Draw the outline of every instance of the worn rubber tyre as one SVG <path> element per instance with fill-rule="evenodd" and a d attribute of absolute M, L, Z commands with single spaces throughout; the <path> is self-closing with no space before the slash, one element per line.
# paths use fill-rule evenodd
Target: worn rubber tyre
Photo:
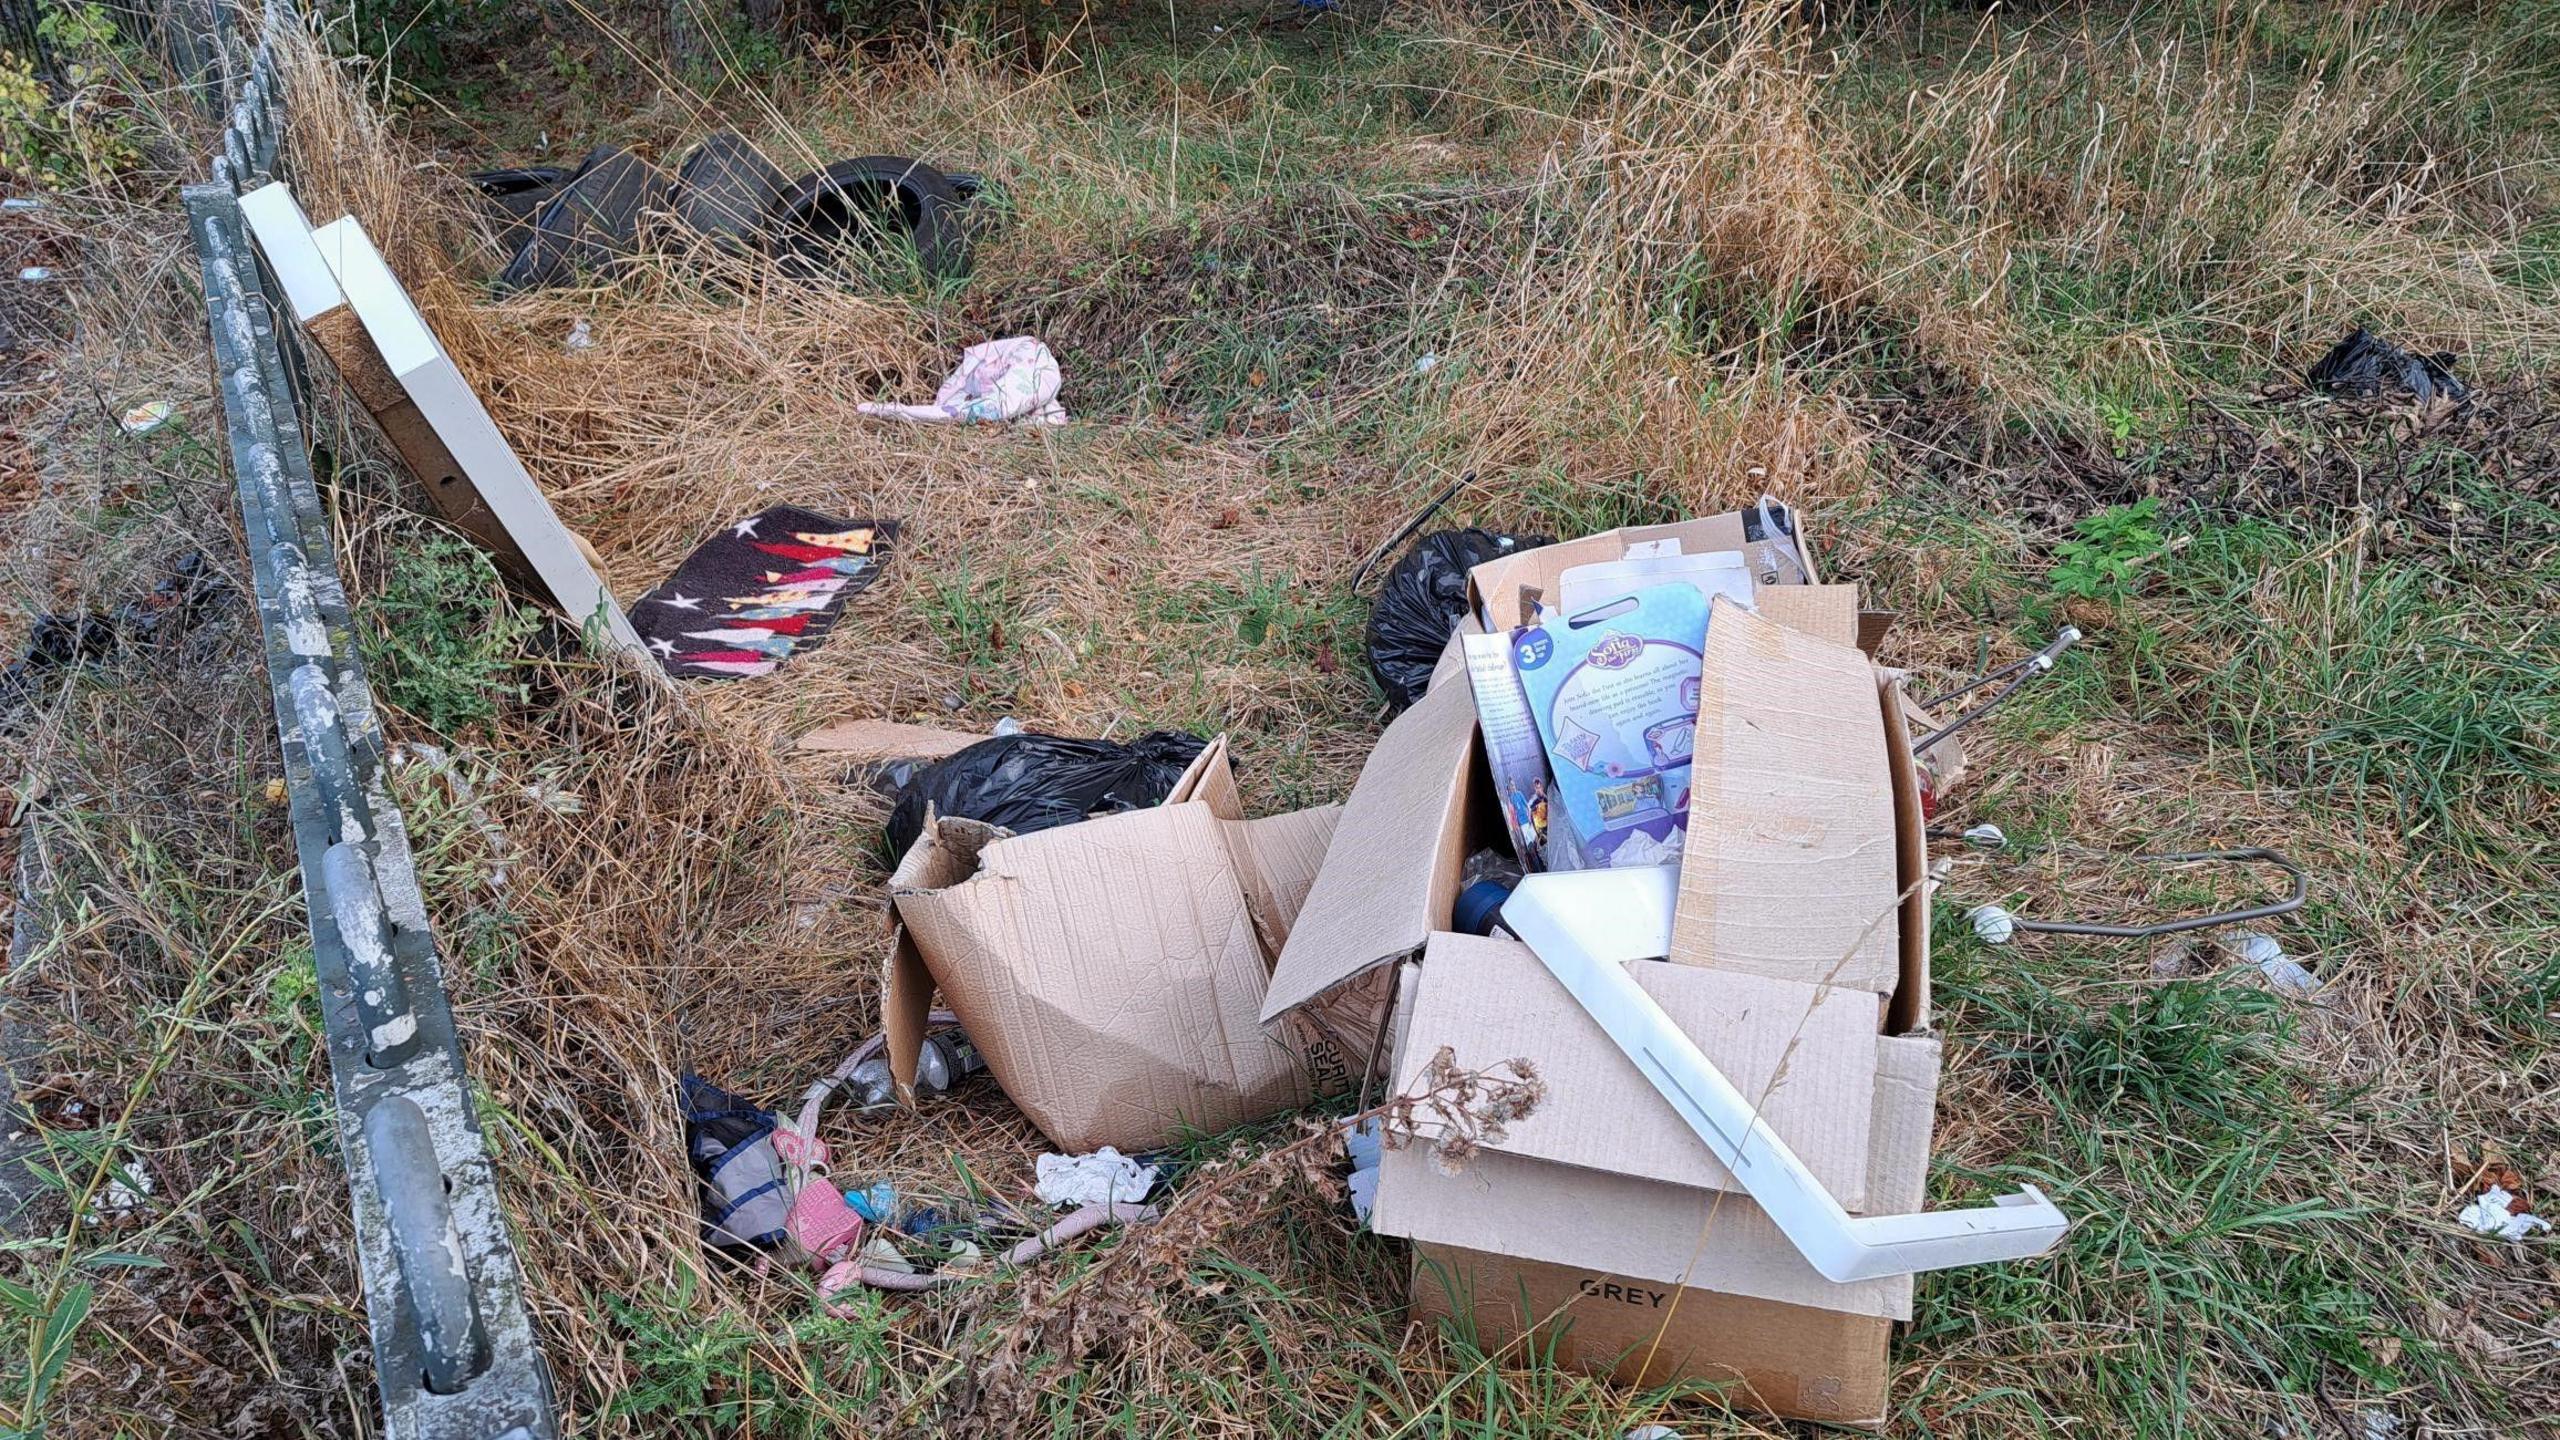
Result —
<path fill-rule="evenodd" d="M 761 249 L 773 204 L 785 187 L 786 175 L 757 149 L 736 133 L 722 130 L 705 138 L 689 152 L 677 170 L 671 210 L 680 234 L 708 239 L 727 248 Z"/>
<path fill-rule="evenodd" d="M 498 169 L 474 173 L 467 178 L 488 205 L 501 247 L 511 254 L 527 239 L 537 214 L 568 177 L 569 171 L 548 166 Z"/>
<path fill-rule="evenodd" d="M 664 172 L 639 156 L 619 147 L 607 146 L 590 153 L 579 169 L 555 190 L 534 219 L 532 231 L 501 272 L 496 283 L 501 293 L 565 284 L 609 272 L 640 249 L 650 215 L 664 210 L 671 182 Z"/>
<path fill-rule="evenodd" d="M 805 278 L 822 278 L 842 274 L 844 253 L 851 248 L 873 248 L 896 237 L 911 241 L 924 274 L 939 281 L 965 277 L 970 265 L 970 238 L 961 218 L 966 201 L 948 176 L 921 161 L 891 156 L 871 156 L 836 162 L 791 184 L 772 204 L 768 249 L 784 272 Z"/>

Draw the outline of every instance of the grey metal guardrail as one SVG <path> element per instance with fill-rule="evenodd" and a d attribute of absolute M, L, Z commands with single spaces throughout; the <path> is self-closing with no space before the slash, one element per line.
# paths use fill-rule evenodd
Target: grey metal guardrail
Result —
<path fill-rule="evenodd" d="M 521 1268 L 498 1199 L 402 817 L 384 786 L 383 745 L 305 436 L 291 323 L 247 236 L 237 197 L 275 173 L 285 117 L 276 39 L 299 21 L 287 0 L 276 0 L 264 14 L 255 51 L 224 71 L 239 78 L 211 180 L 183 191 L 202 274 L 215 375 L 264 639 L 325 1020 L 341 1150 L 347 1167 L 386 1434 L 394 1440 L 553 1440 L 558 1428 L 549 1382 L 525 1309 Z"/>

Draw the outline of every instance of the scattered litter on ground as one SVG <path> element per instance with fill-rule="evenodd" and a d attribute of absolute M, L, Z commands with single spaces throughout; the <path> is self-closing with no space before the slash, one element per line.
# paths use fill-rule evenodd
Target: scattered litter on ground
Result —
<path fill-rule="evenodd" d="M 1091 1154 L 1072 1157 L 1046 1152 L 1035 1160 L 1036 1192 L 1041 1201 L 1059 1209 L 1078 1208 L 1088 1205 L 1145 1200 L 1157 1179 L 1157 1170 L 1119 1152 L 1115 1147 L 1105 1146 Z"/>
<path fill-rule="evenodd" d="M 128 1218 L 142 1210 L 155 1189 L 154 1182 L 137 1159 L 108 1167 L 104 1185 L 91 1202 L 88 1218 L 92 1223 Z"/>
<path fill-rule="evenodd" d="M 841 1091 L 849 1093 L 853 1109 L 863 1111 L 887 1108 L 897 1104 L 896 1086 L 886 1054 L 889 1036 L 885 1030 L 864 1040 L 839 1065 L 806 1088 L 793 1127 L 800 1135 L 817 1135 L 824 1107 Z M 984 1059 L 960 1031 L 948 1028 L 919 1041 L 915 1081 L 918 1091 L 936 1093 L 947 1090 L 961 1078 L 984 1069 Z M 948 1010 L 932 1010 L 921 1021 L 927 1026 L 954 1027 L 958 1018 Z M 887 1207 L 894 1203 L 894 1193 L 884 1184 L 873 1188 L 882 1193 L 881 1212 L 870 1217 L 884 1220 Z M 858 1209 L 865 1203 L 861 1198 L 853 1199 Z"/>
<path fill-rule="evenodd" d="M 927 164 L 902 157 L 874 156 L 838 162 L 793 182 L 742 136 L 721 130 L 695 144 L 671 172 L 630 150 L 611 145 L 594 148 L 573 171 L 543 166 L 482 170 L 469 178 L 489 206 L 507 259 L 495 283 L 501 293 L 564 285 L 611 274 L 634 257 L 666 243 L 705 242 L 732 253 L 768 253 L 790 274 L 811 279 L 841 276 L 857 251 L 873 250 L 893 238 L 913 244 L 922 272 L 936 280 L 958 279 L 968 273 L 970 240 L 962 213 L 972 192 Z"/>
<path fill-rule="evenodd" d="M 2451 372 L 2457 358 L 2449 351 L 2417 356 L 2359 327 L 2352 330 L 2307 371 L 2305 379 L 2313 387 L 2333 394 L 2362 398 L 2376 397 L 2392 391 L 2405 392 L 2422 406 L 2440 399 L 2457 404 L 2469 398 L 2469 388 Z"/>
<path fill-rule="evenodd" d="M 498 169 L 473 173 L 467 179 L 489 204 L 498 227 L 499 240 L 509 255 L 515 254 L 529 237 L 537 214 L 570 172 L 547 166 Z"/>
<path fill-rule="evenodd" d="M 2270 919 L 2300 910 L 2309 898 L 2309 879 L 2300 866 L 2283 854 L 2263 847 L 2241 847 L 2227 850 L 2146 854 L 2116 854 L 2085 852 L 2115 863 L 2151 865 L 2260 865 L 2281 871 L 2291 882 L 2289 893 L 2275 900 L 2252 905 L 2136 923 L 2033 919 L 1991 905 L 1970 912 L 1977 931 L 1993 944 L 2005 943 L 2014 934 L 2026 932 L 2122 939 L 2148 939 Z M 2270 978 L 2290 987 L 2300 968 L 2284 958 L 2273 941 L 2260 936 L 2261 945 L 2244 957 L 2256 964 L 2272 952 L 2274 959 L 2264 966 Z M 1996 916 L 1988 922 L 1999 938 L 1985 932 L 1985 916 Z M 2073 845 L 2048 847 L 2080 850 Z"/>
<path fill-rule="evenodd" d="M 2027 682 L 2052 671 L 2060 656 L 2083 637 L 2076 627 L 2064 625 L 2043 649 L 2018 661 L 1991 670 L 1964 685 L 1921 702 L 1923 708 L 1932 711 L 1983 688 L 2004 681 L 2008 682 L 1994 693 L 1955 718 L 1911 741 L 1914 752 L 1923 754 L 2010 700 Z"/>
<path fill-rule="evenodd" d="M 1080 821 L 1093 815 L 1148 808 L 1159 804 L 1208 744 L 1196 736 L 1158 730 L 1129 743 L 1028 733 L 982 740 L 928 767 L 905 786 L 886 825 L 890 853 L 904 856 L 922 831 L 927 806 L 942 817 L 983 821 L 1019 836 Z"/>
<path fill-rule="evenodd" d="M 2501 1185 L 2491 1184 L 2460 1211 L 2457 1218 L 2465 1227 L 2479 1234 L 2512 1241 L 2551 1231 L 2553 1226 L 2541 1217 L 2523 1208 L 2523 1201 Z"/>
<path fill-rule="evenodd" d="M 1435 352 L 1427 352 L 1417 358 L 1414 364 L 1414 373 L 1418 375 L 1428 375 L 1441 364 L 1441 357 Z"/>
<path fill-rule="evenodd" d="M 54 272 L 47 266 L 28 266 L 21 269 L 18 277 L 22 282 L 33 283 L 47 281 L 53 278 Z"/>
<path fill-rule="evenodd" d="M 569 176 L 545 192 L 521 244 L 501 270 L 495 284 L 501 293 L 561 285 L 610 274 L 641 250 L 649 215 L 665 210 L 672 187 L 672 178 L 642 157 L 621 147 L 608 145 L 593 150 Z"/>
<path fill-rule="evenodd" d="M 1468 609 L 1468 571 L 1486 560 L 1546 545 L 1545 538 L 1516 536 L 1478 528 L 1439 531 L 1422 537 L 1389 571 L 1373 606 L 1366 637 L 1369 665 L 1392 710 L 1400 712 L 1420 700 L 1459 620 Z"/>
<path fill-rule="evenodd" d="M 174 403 L 164 400 L 155 400 L 129 408 L 120 416 L 120 424 L 125 433 L 138 436 L 151 433 L 166 424 L 175 413 Z"/>
<path fill-rule="evenodd" d="M 989 1267 L 983 1250 L 972 1240 L 962 1239 L 955 1242 L 946 1256 L 937 1267 L 937 1274 L 966 1277 L 981 1273 Z"/>
<path fill-rule="evenodd" d="M 845 601 L 872 583 L 899 533 L 896 522 L 841 519 L 782 504 L 732 524 L 697 547 L 666 582 L 644 594 L 631 608 L 631 624 L 668 673 L 691 678 L 733 679 L 768 675 L 792 654 L 818 645 L 832 628 Z"/>
<path fill-rule="evenodd" d="M 863 1245 L 861 1252 L 862 1265 L 871 1268 L 901 1274 L 915 1274 L 915 1267 L 886 1237 L 874 1236 Z"/>
<path fill-rule="evenodd" d="M 860 1190 L 843 1191 L 847 1204 L 867 1221 L 874 1224 L 888 1224 L 893 1217 L 897 1204 L 897 1191 L 889 1182 L 876 1182 Z"/>
<path fill-rule="evenodd" d="M 0 200 L 0 210 L 14 213 L 39 210 L 45 207 L 45 201 L 39 197 L 29 196 L 10 196 Z"/>
<path fill-rule="evenodd" d="M 575 320 L 563 343 L 565 351 L 576 353 L 592 350 L 596 344 L 589 318 L 581 316 Z"/>
<path fill-rule="evenodd" d="M 790 1202 L 783 1161 L 773 1144 L 777 1117 L 695 1074 L 681 1076 L 680 1095 L 689 1155 L 698 1180 L 706 1245 L 723 1250 L 766 1249 L 785 1239 Z"/>
<path fill-rule="evenodd" d="M 1032 337 L 1018 336 L 971 345 L 964 353 L 959 364 L 942 383 L 932 404 L 864 402 L 856 407 L 864 415 L 920 423 L 1000 423 L 1021 421 L 1048 426 L 1065 425 L 1071 417 L 1057 399 L 1063 381 L 1058 360 L 1045 344 Z"/>
<path fill-rule="evenodd" d="M 24 655 L 0 675 L 0 716 L 8 716 L 30 700 L 46 676 L 66 667 L 104 661 L 130 646 L 151 644 L 184 632 L 234 596 L 233 586 L 209 565 L 201 551 L 181 554 L 147 597 L 117 605 L 112 610 L 70 614 L 42 614 L 34 619 Z"/>
<path fill-rule="evenodd" d="M 847 1202 L 847 1196 L 818 1172 L 797 1183 L 786 1219 L 786 1230 L 801 1259 L 832 1263 L 862 1240 L 867 1219 Z"/>
<path fill-rule="evenodd" d="M 2320 980 L 2299 963 L 2287 955 L 2277 940 L 2260 932 L 2242 931 L 2229 937 L 2229 943 L 2236 944 L 2242 959 L 2257 968 L 2278 991 L 2297 996 L 2310 996 L 2318 993 L 2322 986 Z"/>
<path fill-rule="evenodd" d="M 786 179 L 780 170 L 756 148 L 734 132 L 719 131 L 700 141 L 678 166 L 672 203 L 674 219 L 681 231 L 737 252 L 759 247 Z"/>
<path fill-rule="evenodd" d="M 1658 1424 L 1645 1424 L 1628 1429 L 1623 1433 L 1622 1440 L 1682 1440 L 1681 1433 L 1667 1426 Z"/>
<path fill-rule="evenodd" d="M 1058 1153 L 1077 1156 L 1108 1146 L 1136 1155 L 1269 1116 L 1346 1085 L 1353 1052 L 1308 1032 L 1279 1032 L 1263 1044 L 1257 1008 L 1342 811 L 1327 805 L 1248 820 L 1222 736 L 1183 766 L 1192 737 L 1160 733 L 1127 750 L 1101 742 L 1103 762 L 1078 761 L 1092 787 L 1148 802 L 1080 823 L 1092 791 L 1064 798 L 1035 783 L 1016 789 L 1043 828 L 1011 835 L 983 820 L 931 814 L 921 789 L 911 788 L 892 817 L 892 833 L 905 846 L 888 885 L 896 919 L 881 1008 L 894 1035 L 889 1054 L 902 1085 L 916 1066 L 914 1017 L 935 994 L 963 1017 L 998 1086 Z M 1054 740 L 1029 735 L 986 741 L 935 768 L 973 770 L 976 756 Z M 1064 742 L 1086 753 L 1098 742 Z"/>
<path fill-rule="evenodd" d="M 2005 945 L 2013 939 L 2017 929 L 2015 916 L 1999 906 L 1986 905 L 1975 908 L 1968 913 L 1968 919 L 1976 936 L 1990 945 Z"/>
<path fill-rule="evenodd" d="M 1962 832 L 1962 839 L 1973 848 L 1984 850 L 1998 850 L 2006 847 L 2007 839 L 2004 831 L 1996 824 L 1984 823 L 1969 828 Z"/>
<path fill-rule="evenodd" d="M 968 200 L 950 176 L 919 160 L 890 156 L 871 156 L 836 162 L 783 188 L 768 213 L 768 249 L 786 273 L 816 279 L 841 274 L 852 252 L 876 251 L 891 240 L 911 244 L 919 267 L 927 278 L 947 282 L 967 276 L 971 261 L 971 240 L 963 213 Z"/>

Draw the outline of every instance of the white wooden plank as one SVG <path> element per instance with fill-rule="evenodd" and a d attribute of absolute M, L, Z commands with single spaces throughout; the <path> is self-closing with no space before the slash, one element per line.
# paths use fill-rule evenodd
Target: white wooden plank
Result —
<path fill-rule="evenodd" d="M 484 503 L 515 540 L 558 605 L 581 624 L 600 614 L 607 643 L 646 657 L 638 635 L 517 456 L 356 219 L 350 215 L 311 233 L 316 246 L 392 373 L 457 462 Z"/>
<path fill-rule="evenodd" d="M 313 239 L 310 223 L 287 185 L 273 181 L 240 197 L 240 210 L 272 272 L 283 285 L 296 321 L 305 325 L 345 303 L 340 284 Z"/>

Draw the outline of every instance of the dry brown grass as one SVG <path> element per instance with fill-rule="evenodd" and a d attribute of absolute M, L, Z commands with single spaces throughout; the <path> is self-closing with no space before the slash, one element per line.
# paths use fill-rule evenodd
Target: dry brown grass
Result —
<path fill-rule="evenodd" d="M 2554 322 L 2480 253 L 2545 199 L 2529 167 L 2416 149 L 2395 111 L 2437 82 L 2377 33 L 2318 95 L 2262 99 L 2246 47 L 2120 64 L 2113 39 L 2023 44 L 1887 107 L 1848 107 L 1831 38 L 1761 9 L 1665 38 L 1577 4 L 1531 17 L 1412 11 L 1394 84 L 1435 90 L 1430 121 L 1331 156 L 1348 183 L 1300 185 L 1252 142 L 1288 77 L 1169 74 L 1102 54 L 1029 75 L 967 44 L 796 71 L 742 111 L 785 154 L 929 151 L 965 121 L 1016 213 L 956 300 L 809 287 L 675 257 L 598 287 L 489 302 L 458 165 L 397 137 L 341 71 L 307 60 L 296 87 L 296 189 L 313 217 L 361 216 L 619 594 L 636 596 L 722 525 L 776 501 L 905 522 L 902 550 L 825 645 L 762 681 L 664 691 L 570 658 L 535 662 L 532 700 L 459 737 L 395 714 L 396 737 L 446 743 L 480 799 L 478 816 L 418 766 L 400 773 L 538 1324 L 582 1433 L 716 1432 L 740 1395 L 843 1433 L 920 1434 L 958 1413 L 1019 1434 L 1042 1414 L 1018 1380 L 1061 1335 L 1080 1363 L 1076 1424 L 1133 1413 L 1242 1434 L 1364 1406 L 1411 1429 L 1614 1433 L 1643 1418 L 1749 1433 L 1706 1401 L 1676 1411 L 1401 1330 L 1398 1261 L 1292 1176 L 1316 1142 L 1227 1157 L 1180 1228 L 1033 1277 L 818 1321 L 797 1278 L 712 1271 L 701 1256 L 672 1092 L 686 1067 L 783 1105 L 875 1023 L 882 799 L 788 749 L 801 730 L 851 716 L 1123 734 L 1148 723 L 1226 724 L 1259 806 L 1337 797 L 1375 736 L 1347 572 L 1425 497 L 1472 471 L 1450 518 L 1567 525 L 1724 505 L 1772 490 L 1808 508 L 1829 565 L 1908 612 L 1889 655 L 1932 675 L 1961 676 L 2039 584 L 2053 492 L 2026 493 L 2004 424 L 2067 415 L 2146 368 L 2193 375 L 2197 344 L 2273 363 L 2353 300 L 2414 335 L 2540 355 Z M 236 631 L 208 681 L 181 670 L 79 697 L 38 736 L 85 903 L 32 983 L 59 1010 L 57 1087 L 112 1098 L 152 1041 L 184 1059 L 135 1112 L 172 1209 L 132 1243 L 183 1258 L 110 1289 L 113 1336 L 74 1376 L 90 1427 L 264 1425 L 279 1433 L 354 1433 L 370 1407 L 340 1178 L 306 1101 L 326 1085 L 290 991 L 295 930 L 264 703 Z M 2369 1086 L 2370 1119 L 2335 1117 L 2306 1158 L 2461 1295 L 2389 1292 L 2430 1334 L 2533 1401 L 2540 1262 L 2469 1249 L 2426 1227 L 2451 1194 L 2441 1151 L 2555 1132 L 2547 1094 L 2464 1019 L 2525 924 L 2484 908 L 2472 876 L 2324 794 L 2240 781 L 2199 720 L 2090 705 L 2050 732 L 1983 730 L 1964 819 L 2029 816 L 2082 844 L 2022 866 L 1967 860 L 1953 893 L 2016 892 L 2047 913 L 2129 912 L 2187 897 L 2164 878 L 2086 852 L 2283 838 L 2332 885 L 2302 947 L 2334 992 L 2293 1040 L 2307 1073 Z M 1981 1336 L 1927 1338 L 1904 1385 L 1947 1432 L 2034 1434 L 2133 1333 L 2186 1320 L 2106 1297 L 2139 1292 L 2112 1255 L 2065 1268 L 2037 1304 L 1980 1305 Z M 912 1115 L 833 1121 L 842 1174 L 927 1196 L 1020 1195 L 1039 1139 L 985 1086 Z M 903 429 L 856 415 L 860 400 L 921 394 L 988 325 L 1036 322 L 1062 340 L 1070 407 L 1104 396 L 1094 423 L 1059 431 Z M 1939 1148 L 1953 1167 L 1994 1171 L 2064 1120 L 2003 1053 L 2047 1045 L 1974 958 L 1946 996 L 1958 1031 Z M 101 290 L 126 374 L 175 386 L 192 363 L 182 250 L 165 215 L 130 212 L 98 252 L 140 283 Z M 1906 534 L 1886 523 L 1952 460 L 1879 441 L 1875 398 L 1918 375 L 1959 399 L 1968 524 Z M 2165 301 L 2095 342 L 2036 307 L 2018 275 L 2059 256 Z M 1202 419 L 1225 326 L 1244 356 L 1324 339 L 1325 384 Z M 408 523 L 374 467 L 350 465 L 335 496 L 358 593 L 377 591 Z M 2090 1014 L 2159 988 L 2144 950 L 2090 948 L 2022 957 Z M 2107 643 L 2156 643 L 2188 684 L 2231 654 L 2231 628 L 2135 598 Z M 2225 1363 L 2198 1386 L 2233 1432 L 2287 1411 L 2269 1382 Z M 740 107 L 661 84 L 630 123 L 672 143 Z M 2246 602 L 2284 633 L 2322 634 L 2301 560 Z M 702 1394 L 615 1417 L 710 1346 Z M 175 488 L 198 530 L 229 503 L 200 468 Z M 350 462 L 372 442 L 334 400 L 323 433 Z M 2468 1391 L 2426 1401 L 2458 1424 L 2493 1413 Z M 109 542 L 137 558 L 175 521 Z M 2047 123 L 2103 102 L 2106 130 Z M 1219 180 L 1176 137 L 1240 168 Z M 1202 258 L 1266 268 L 1260 289 Z M 1162 373 L 1166 334 L 1198 372 Z M 1447 221 L 1442 251 L 1403 231 Z"/>

